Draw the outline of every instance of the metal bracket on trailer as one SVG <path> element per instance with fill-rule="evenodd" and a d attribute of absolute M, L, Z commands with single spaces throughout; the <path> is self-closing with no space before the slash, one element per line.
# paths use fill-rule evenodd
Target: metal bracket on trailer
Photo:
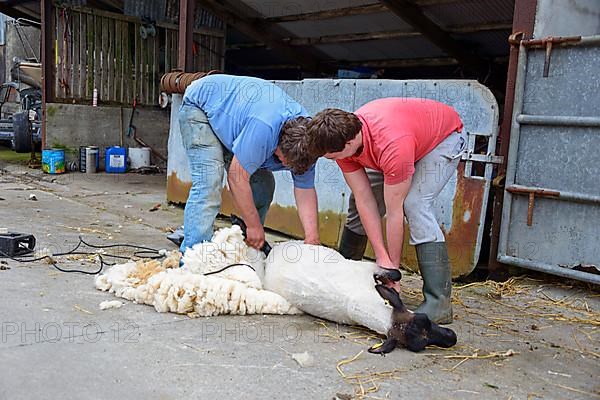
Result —
<path fill-rule="evenodd" d="M 463 154 L 461 158 L 462 160 L 480 162 L 486 163 L 499 164 L 503 163 L 504 157 L 491 154 L 476 154 L 471 151 L 467 151 L 467 152 Z"/>

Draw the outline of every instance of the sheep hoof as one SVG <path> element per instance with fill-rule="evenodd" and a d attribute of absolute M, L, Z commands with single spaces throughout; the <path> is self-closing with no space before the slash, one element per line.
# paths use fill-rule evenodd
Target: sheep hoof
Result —
<path fill-rule="evenodd" d="M 373 276 L 375 283 L 380 283 L 384 285 L 394 282 L 398 282 L 402 279 L 402 275 L 399 269 L 388 269 L 380 267 L 379 266 L 379 270 L 373 274 Z"/>

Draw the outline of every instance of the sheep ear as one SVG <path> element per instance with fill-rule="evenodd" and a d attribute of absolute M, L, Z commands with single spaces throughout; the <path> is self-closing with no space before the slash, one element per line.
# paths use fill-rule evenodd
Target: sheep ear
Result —
<path fill-rule="evenodd" d="M 376 354 L 384 355 L 392 351 L 396 348 L 397 344 L 398 343 L 396 339 L 392 338 L 388 338 L 382 343 L 377 344 L 369 348 L 368 351 L 369 353 Z"/>
<path fill-rule="evenodd" d="M 407 309 L 406 308 L 403 303 L 399 296 L 398 292 L 396 292 L 394 288 L 389 288 L 378 283 L 375 287 L 380 296 L 385 300 L 391 304 L 394 309 L 403 312 Z"/>

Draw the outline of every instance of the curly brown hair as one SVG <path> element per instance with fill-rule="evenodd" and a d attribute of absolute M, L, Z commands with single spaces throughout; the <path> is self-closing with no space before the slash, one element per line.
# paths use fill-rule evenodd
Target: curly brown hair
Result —
<path fill-rule="evenodd" d="M 320 156 L 325 154 L 338 152 L 343 150 L 347 142 L 355 138 L 362 128 L 362 124 L 359 118 L 353 113 L 344 111 L 340 109 L 329 108 L 323 110 L 315 115 L 308 125 L 308 130 L 310 138 L 311 152 Z"/>
<path fill-rule="evenodd" d="M 319 156 L 314 154 L 310 151 L 310 139 L 307 130 L 307 126 L 310 119 L 305 117 L 297 117 L 297 118 L 289 120 L 282 127 L 278 145 L 289 167 L 294 173 L 299 175 L 305 173 L 317 160 Z"/>

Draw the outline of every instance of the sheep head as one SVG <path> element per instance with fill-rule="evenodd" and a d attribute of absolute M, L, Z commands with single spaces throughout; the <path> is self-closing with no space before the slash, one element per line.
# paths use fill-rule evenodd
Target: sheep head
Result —
<path fill-rule="evenodd" d="M 454 346 L 457 341 L 457 337 L 454 331 L 450 329 L 441 327 L 430 320 L 426 314 L 414 313 L 408 310 L 403 303 L 398 293 L 393 289 L 377 283 L 375 287 L 380 296 L 392 306 L 392 316 L 391 327 L 387 333 L 387 337 L 383 344 L 373 346 L 369 350 L 369 352 L 383 355 L 392 351 L 398 346 L 404 347 L 411 351 L 416 352 L 424 350 L 426 346 L 433 345 L 446 348 Z"/>

